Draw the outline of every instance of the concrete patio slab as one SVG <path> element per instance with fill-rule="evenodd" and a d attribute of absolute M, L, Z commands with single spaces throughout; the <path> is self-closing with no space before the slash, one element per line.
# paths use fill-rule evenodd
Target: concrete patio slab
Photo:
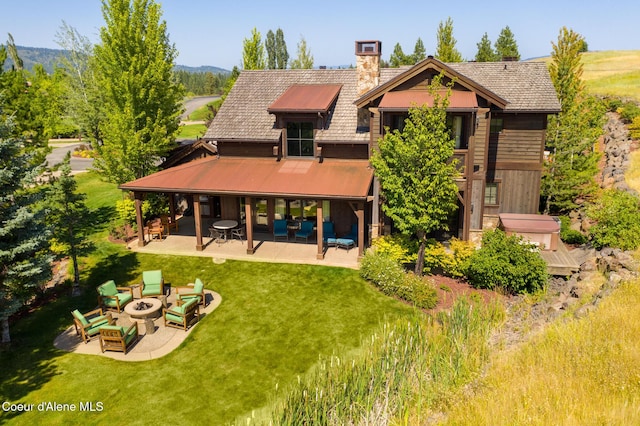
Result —
<path fill-rule="evenodd" d="M 54 346 L 59 349 L 77 354 L 98 355 L 122 361 L 144 361 L 162 357 L 166 355 L 178 347 L 198 324 L 216 309 L 222 301 L 220 294 L 209 290 L 205 290 L 207 303 L 205 308 L 200 307 L 200 317 L 197 323 L 186 331 L 164 326 L 164 322 L 162 317 L 154 319 L 155 332 L 151 334 L 145 333 L 145 327 L 140 321 L 138 325 L 139 339 L 131 348 L 127 354 L 121 352 L 107 351 L 103 353 L 100 348 L 99 337 L 93 337 L 86 345 L 76 333 L 74 325 L 72 325 L 54 339 Z M 133 320 L 124 312 L 118 313 L 112 312 L 112 317 L 116 319 L 116 324 L 126 327 L 131 325 Z M 175 295 L 173 291 L 166 300 L 169 307 L 175 304 Z"/>

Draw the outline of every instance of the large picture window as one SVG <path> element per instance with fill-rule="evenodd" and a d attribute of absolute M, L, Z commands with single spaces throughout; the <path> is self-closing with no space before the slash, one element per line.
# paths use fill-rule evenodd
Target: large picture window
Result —
<path fill-rule="evenodd" d="M 312 157 L 314 154 L 314 132 L 313 123 L 309 122 L 289 122 L 287 125 L 287 156 L 297 156 Z"/>

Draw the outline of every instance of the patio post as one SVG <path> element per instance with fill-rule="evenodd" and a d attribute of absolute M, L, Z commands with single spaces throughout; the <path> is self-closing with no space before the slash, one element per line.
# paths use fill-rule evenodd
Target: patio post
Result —
<path fill-rule="evenodd" d="M 176 213 L 175 198 L 175 194 L 171 193 L 168 194 L 169 206 L 170 216 L 172 223 L 175 223 L 176 219 Z"/>
<path fill-rule="evenodd" d="M 358 222 L 358 257 L 362 259 L 364 252 L 364 240 L 365 234 L 364 227 L 365 229 L 364 210 L 364 202 L 358 202 L 357 207 L 356 214 Z"/>
<path fill-rule="evenodd" d="M 252 211 L 252 197 L 245 197 L 245 217 L 246 227 L 247 249 L 247 254 L 254 254 L 253 237 Z"/>
<path fill-rule="evenodd" d="M 144 227 L 142 211 L 142 199 L 144 194 L 139 192 L 134 192 L 135 205 L 136 217 L 136 221 L 138 237 L 138 246 L 142 247 L 146 245 L 146 242 L 144 238 Z"/>
<path fill-rule="evenodd" d="M 194 219 L 196 235 L 196 251 L 203 251 L 202 221 L 200 209 L 200 194 L 193 194 L 194 214 Z"/>
<path fill-rule="evenodd" d="M 323 217 L 322 204 L 322 200 L 317 200 L 316 214 L 317 226 L 317 259 L 324 260 L 324 248 L 323 227 Z"/>

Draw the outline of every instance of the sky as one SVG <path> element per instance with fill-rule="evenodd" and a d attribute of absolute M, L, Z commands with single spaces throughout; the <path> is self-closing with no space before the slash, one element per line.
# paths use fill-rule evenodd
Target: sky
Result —
<path fill-rule="evenodd" d="M 290 1 L 214 0 L 160 0 L 170 39 L 179 53 L 175 64 L 191 66 L 210 65 L 230 70 L 235 66 L 241 68 L 243 40 L 249 38 L 254 27 L 260 32 L 264 41 L 267 31 L 282 28 L 291 60 L 297 56 L 297 44 L 304 38 L 317 66 L 347 66 L 355 63 L 354 46 L 356 40 L 378 40 L 382 42 L 382 58 L 387 60 L 398 42 L 406 53 L 411 54 L 418 38 L 422 39 L 428 54 L 435 54 L 438 24 L 452 18 L 456 46 L 465 59 L 473 59 L 477 50 L 477 45 L 485 31 L 493 44 L 503 28 L 509 26 L 515 37 L 522 59 L 548 56 L 561 28 L 565 26 L 584 36 L 590 50 L 640 50 L 638 28 L 640 21 L 640 0 L 618 0 L 614 2 L 586 0 L 558 0 L 510 1 L 496 0 L 489 2 L 461 0 L 454 2 L 354 0 Z M 11 33 L 17 45 L 32 47 L 60 48 L 55 39 L 63 21 L 93 42 L 98 44 L 100 27 L 104 26 L 101 0 L 24 0 L 4 2 L 0 19 L 0 42 L 6 42 L 7 33 Z"/>

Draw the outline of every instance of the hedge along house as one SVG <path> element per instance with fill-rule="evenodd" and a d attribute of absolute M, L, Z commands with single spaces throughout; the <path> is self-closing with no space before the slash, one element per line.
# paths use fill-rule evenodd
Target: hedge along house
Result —
<path fill-rule="evenodd" d="M 254 253 L 253 232 L 272 232 L 274 219 L 292 218 L 315 221 L 317 231 L 317 258 L 324 257 L 322 221 L 333 221 L 337 236 L 348 233 L 354 224 L 358 229 L 357 248 L 361 256 L 370 238 L 382 234 L 391 225 L 381 212 L 379 190 L 368 158 L 386 129 L 401 129 L 411 105 L 430 103 L 427 86 L 435 75 L 442 73 L 446 82 L 453 80 L 454 84 L 447 112 L 461 172 L 458 178 L 460 209 L 451 224 L 453 235 L 467 239 L 501 213 L 537 213 L 547 116 L 561 110 L 545 64 L 513 62 L 445 64 L 431 57 L 409 68 L 380 69 L 381 42 L 360 40 L 356 45 L 356 69 L 273 70 L 243 71 L 203 138 L 217 147 L 217 156 L 189 162 L 122 185 L 122 189 L 133 191 L 137 200 L 139 244 L 144 244 L 140 204 L 145 192 L 181 193 L 193 197 L 196 226 L 196 250 L 202 250 L 202 215 L 237 220 L 247 226 L 248 253 Z"/>

